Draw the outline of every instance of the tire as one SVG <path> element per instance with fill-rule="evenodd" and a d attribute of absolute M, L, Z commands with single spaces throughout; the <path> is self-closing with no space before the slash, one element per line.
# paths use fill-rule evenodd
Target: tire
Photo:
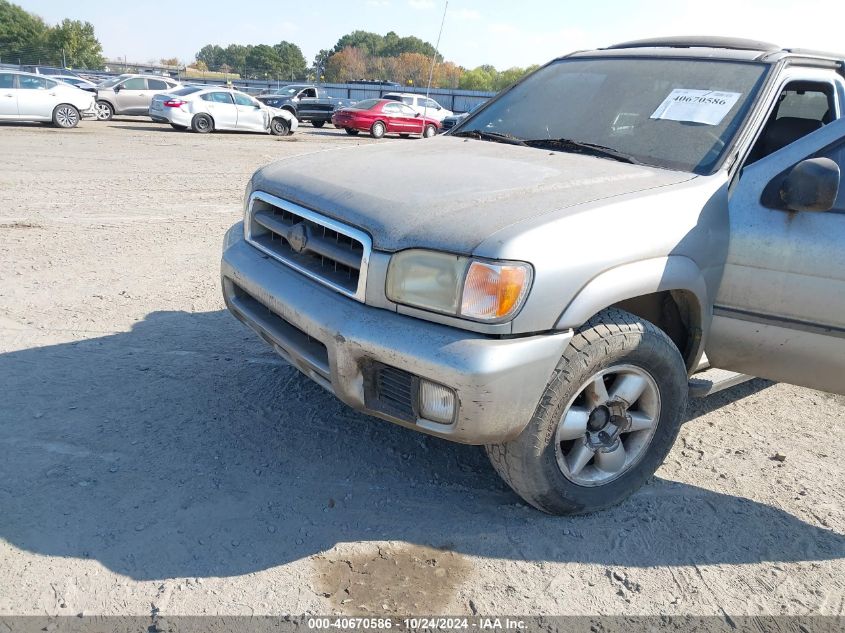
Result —
<path fill-rule="evenodd" d="M 312 121 L 311 123 L 313 127 L 318 128 L 322 128 L 325 124 L 327 122 L 320 120 L 322 121 Z"/>
<path fill-rule="evenodd" d="M 380 121 L 376 121 L 371 127 L 370 132 L 371 136 L 376 139 L 380 139 L 384 137 L 386 132 L 386 128 L 384 124 Z"/>
<path fill-rule="evenodd" d="M 54 108 L 52 118 L 53 124 L 58 127 L 68 129 L 76 127 L 78 125 L 81 118 L 78 109 L 74 106 L 70 104 L 60 104 Z"/>
<path fill-rule="evenodd" d="M 670 338 L 653 324 L 623 310 L 612 308 L 601 312 L 579 329 L 556 367 L 531 420 L 519 436 L 508 442 L 486 446 L 485 450 L 496 471 L 515 492 L 532 506 L 550 514 L 562 515 L 594 512 L 618 503 L 640 488 L 662 463 L 676 439 L 688 398 L 687 372 L 680 353 Z M 616 434 L 615 420 L 628 429 Z M 627 407 L 623 395 L 634 402 Z M 644 383 L 640 396 L 635 390 Z M 602 386 L 607 397 L 602 403 Z"/>
<path fill-rule="evenodd" d="M 286 136 L 290 134 L 290 125 L 287 120 L 281 117 L 276 117 L 271 121 L 270 126 L 270 131 L 272 135 L 279 136 Z"/>
<path fill-rule="evenodd" d="M 187 126 L 177 124 L 173 123 L 170 123 L 170 125 L 173 129 L 178 130 L 186 130 Z"/>
<path fill-rule="evenodd" d="M 344 128 L 347 134 L 351 136 L 356 136 L 359 134 L 359 130 L 351 128 Z"/>
<path fill-rule="evenodd" d="M 430 138 L 436 135 L 437 131 L 436 126 L 432 125 L 426 125 L 423 132 L 423 138 Z"/>
<path fill-rule="evenodd" d="M 193 117 L 191 127 L 194 132 L 203 134 L 212 132 L 214 128 L 213 120 L 208 114 L 198 114 Z"/>
<path fill-rule="evenodd" d="M 97 120 L 102 121 L 107 121 L 112 119 L 114 115 L 114 109 L 109 102 L 101 100 L 97 100 L 96 103 L 96 108 Z"/>

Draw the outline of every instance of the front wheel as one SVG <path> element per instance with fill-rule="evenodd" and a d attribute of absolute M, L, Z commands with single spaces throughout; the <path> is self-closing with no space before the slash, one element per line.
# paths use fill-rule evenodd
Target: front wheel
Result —
<path fill-rule="evenodd" d="M 423 133 L 423 137 L 425 138 L 429 138 L 433 137 L 436 133 L 437 128 L 433 125 L 426 125 L 426 126 Z"/>
<path fill-rule="evenodd" d="M 321 120 L 317 121 L 316 120 L 311 122 L 312 126 L 316 128 L 321 128 L 325 125 L 325 121 Z"/>
<path fill-rule="evenodd" d="M 561 515 L 593 512 L 618 503 L 636 491 L 659 467 L 670 450 L 678 433 L 688 397 L 687 373 L 682 357 L 671 339 L 652 323 L 619 309 L 607 309 L 593 318 L 578 331 L 560 360 L 530 422 L 520 435 L 512 441 L 486 446 L 486 452 L 498 474 L 528 503 L 544 512 Z"/>
<path fill-rule="evenodd" d="M 378 121 L 371 126 L 370 133 L 372 137 L 376 139 L 380 139 L 384 137 L 386 130 L 385 126 L 382 122 Z"/>
<path fill-rule="evenodd" d="M 287 136 L 290 132 L 290 124 L 284 119 L 280 117 L 272 119 L 270 126 L 270 130 L 273 135 L 280 136 Z"/>
<path fill-rule="evenodd" d="M 80 114 L 75 106 L 68 104 L 60 104 L 54 109 L 52 119 L 54 124 L 58 127 L 67 129 L 76 127 L 80 120 Z"/>
<path fill-rule="evenodd" d="M 100 100 L 96 102 L 95 108 L 96 110 L 96 116 L 97 120 L 104 121 L 111 120 L 114 115 L 114 110 L 112 106 L 108 102 Z"/>

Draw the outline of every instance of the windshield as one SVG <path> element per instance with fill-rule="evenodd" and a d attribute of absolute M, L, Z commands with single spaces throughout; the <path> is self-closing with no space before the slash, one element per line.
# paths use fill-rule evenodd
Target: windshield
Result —
<path fill-rule="evenodd" d="M 368 99 L 359 101 L 352 106 L 354 109 L 363 110 L 368 110 L 372 108 L 379 103 L 380 100 L 376 99 Z"/>
<path fill-rule="evenodd" d="M 759 63 L 689 59 L 618 58 L 563 59 L 541 69 L 482 110 L 466 119 L 455 134 L 460 135 L 475 132 L 474 137 L 487 140 L 525 141 L 526 145 L 552 151 L 575 151 L 587 145 L 607 150 L 628 161 L 701 174 L 712 173 L 738 130 L 765 76 L 767 66 Z"/>
<path fill-rule="evenodd" d="M 97 87 L 105 88 L 109 88 L 114 86 L 129 76 L 127 75 L 120 75 L 120 76 L 105 80 L 99 83 Z"/>

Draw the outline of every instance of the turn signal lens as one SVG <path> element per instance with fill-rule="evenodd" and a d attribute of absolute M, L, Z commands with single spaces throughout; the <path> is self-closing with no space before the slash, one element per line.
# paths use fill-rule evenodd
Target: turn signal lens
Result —
<path fill-rule="evenodd" d="M 521 305 L 529 289 L 531 280 L 531 268 L 524 264 L 497 264 L 473 261 L 468 270 L 464 286 L 461 307 L 461 315 L 474 319 L 487 320 L 500 320 L 513 315 Z"/>

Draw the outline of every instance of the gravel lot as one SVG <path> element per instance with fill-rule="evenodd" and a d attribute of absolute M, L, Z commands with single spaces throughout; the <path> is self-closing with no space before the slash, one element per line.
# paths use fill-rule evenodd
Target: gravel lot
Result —
<path fill-rule="evenodd" d="M 693 404 L 677 445 L 652 482 L 619 508 L 587 517 L 552 519 L 526 507 L 499 481 L 479 449 L 433 439 L 351 412 L 273 355 L 262 342 L 226 313 L 219 293 L 218 260 L 223 231 L 239 218 L 243 188 L 253 169 L 281 157 L 368 144 L 371 140 L 306 125 L 293 137 L 183 133 L 139 119 L 122 119 L 66 131 L 38 125 L 0 125 L 0 582 L 0 614 L 246 614 L 319 613 L 724 614 L 845 614 L 845 398 L 758 380 Z"/>

